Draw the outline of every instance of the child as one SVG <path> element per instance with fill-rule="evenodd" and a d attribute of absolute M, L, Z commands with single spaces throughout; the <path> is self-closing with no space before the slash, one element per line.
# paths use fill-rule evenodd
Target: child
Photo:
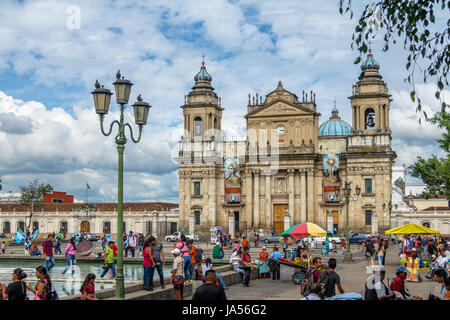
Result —
<path fill-rule="evenodd" d="M 328 249 L 325 241 L 323 242 L 322 243 L 322 247 L 323 245 L 322 251 L 322 255 L 326 255 L 327 257 L 328 253 Z"/>
<path fill-rule="evenodd" d="M 96 276 L 94 274 L 90 273 L 86 276 L 86 277 L 80 289 L 81 295 L 81 300 L 98 300 L 95 295 L 95 284 L 94 284 Z"/>

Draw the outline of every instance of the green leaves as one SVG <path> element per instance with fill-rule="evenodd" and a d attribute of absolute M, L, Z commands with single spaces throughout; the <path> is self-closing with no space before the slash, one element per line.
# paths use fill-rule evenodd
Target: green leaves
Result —
<path fill-rule="evenodd" d="M 415 101 L 415 91 L 413 91 L 409 94 L 411 95 L 411 99 L 414 103 Z"/>
<path fill-rule="evenodd" d="M 359 64 L 361 60 L 361 57 L 357 57 L 355 61 L 354 60 L 354 64 Z"/>

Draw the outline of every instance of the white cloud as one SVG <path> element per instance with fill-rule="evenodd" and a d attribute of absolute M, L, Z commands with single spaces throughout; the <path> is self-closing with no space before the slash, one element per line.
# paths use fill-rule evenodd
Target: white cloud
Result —
<path fill-rule="evenodd" d="M 99 198 L 108 201 L 115 198 L 117 155 L 112 137 L 106 138 L 100 134 L 90 94 L 96 78 L 111 90 L 117 68 L 134 83 L 131 96 L 133 101 L 139 93 L 152 105 L 142 141 L 136 146 L 129 140 L 125 153 L 125 167 L 133 200 L 175 196 L 177 188 L 176 166 L 169 157 L 176 142 L 171 138 L 174 127 L 182 127 L 182 112 L 179 107 L 192 86 L 195 73 L 199 70 L 202 52 L 206 53 L 206 65 L 224 107 L 222 126 L 229 136 L 243 136 L 248 93 L 265 95 L 275 88 L 280 79 L 285 88 L 301 96 L 302 90 L 315 92 L 322 121 L 327 121 L 335 98 L 342 118 L 351 123 L 351 108 L 347 98 L 351 93 L 351 84 L 357 81 L 360 70 L 353 62 L 357 54 L 349 48 L 355 21 L 339 15 L 337 2 L 331 1 L 261 1 L 253 0 L 231 1 L 222 0 L 200 1 L 165 0 L 145 1 L 75 1 L 50 0 L 17 2 L 3 0 L 0 15 L 0 72 L 14 73 L 32 79 L 32 85 L 18 83 L 7 96 L 0 92 L 0 114 L 19 120 L 15 135 L 2 121 L 4 132 L 0 132 L 0 171 L 15 184 L 26 182 L 35 173 L 66 189 L 76 190 L 75 184 L 83 186 L 86 180 L 98 182 Z M 415 109 L 409 98 L 409 88 L 403 81 L 405 73 L 403 63 L 405 55 L 401 48 L 392 48 L 389 53 L 380 53 L 380 39 L 373 42 L 375 57 L 381 66 L 380 71 L 389 86 L 393 100 L 390 119 L 393 132 L 393 145 L 401 161 L 411 162 L 417 154 L 427 155 L 437 148 L 435 143 L 440 131 L 429 124 L 418 125 Z M 17 99 L 24 92 L 35 92 L 37 85 L 49 88 L 48 102 L 54 97 L 71 101 L 63 108 L 50 108 L 42 103 Z M 81 29 L 67 29 L 67 6 L 76 4 L 81 8 Z M 422 97 L 427 109 L 436 110 L 432 87 L 424 86 Z M 111 114 L 106 117 L 107 124 L 118 116 L 117 107 L 112 103 Z M 25 130 L 29 121 L 33 127 L 32 131 Z M 51 90 L 62 86 L 65 90 Z"/>

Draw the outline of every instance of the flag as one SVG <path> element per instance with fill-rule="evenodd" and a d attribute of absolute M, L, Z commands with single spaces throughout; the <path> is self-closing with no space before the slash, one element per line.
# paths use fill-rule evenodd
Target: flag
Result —
<path fill-rule="evenodd" d="M 109 235 L 105 236 L 105 238 L 108 243 L 111 239 L 112 235 Z"/>
<path fill-rule="evenodd" d="M 22 240 L 25 241 L 26 237 L 26 236 L 23 232 L 22 230 L 18 229 L 17 232 L 17 236 L 22 242 Z"/>
<path fill-rule="evenodd" d="M 13 239 L 17 242 L 15 243 L 20 244 L 21 240 L 21 238 L 20 238 L 16 235 L 14 237 L 13 235 Z"/>
<path fill-rule="evenodd" d="M 87 184 L 87 189 L 91 189 L 88 183 Z"/>
<path fill-rule="evenodd" d="M 33 233 L 32 235 L 32 239 L 35 239 L 37 236 L 39 232 L 37 228 Z"/>

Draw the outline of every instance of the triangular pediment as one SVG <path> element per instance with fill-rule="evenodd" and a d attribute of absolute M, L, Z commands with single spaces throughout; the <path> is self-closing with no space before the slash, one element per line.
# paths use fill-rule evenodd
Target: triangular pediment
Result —
<path fill-rule="evenodd" d="M 246 117 L 270 116 L 291 115 L 314 115 L 315 113 L 314 111 L 300 104 L 296 103 L 289 102 L 282 98 L 277 98 L 259 108 L 248 113 Z"/>

